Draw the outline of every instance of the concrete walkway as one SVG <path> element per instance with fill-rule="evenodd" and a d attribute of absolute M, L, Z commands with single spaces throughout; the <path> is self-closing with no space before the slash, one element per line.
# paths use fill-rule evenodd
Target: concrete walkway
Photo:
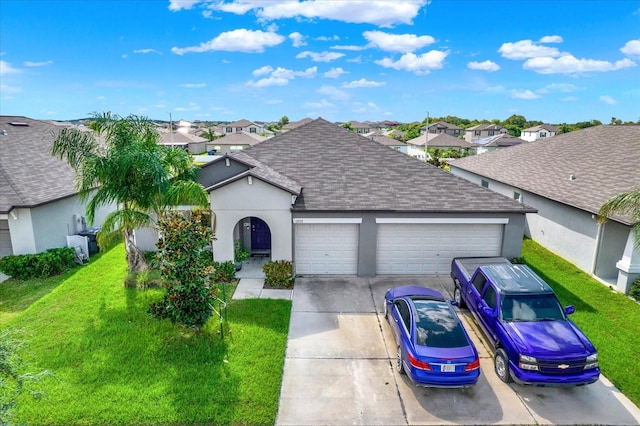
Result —
<path fill-rule="evenodd" d="M 279 289 L 264 289 L 264 279 L 260 278 L 241 278 L 235 291 L 232 298 L 235 299 L 260 298 L 273 299 L 281 299 L 292 300 L 293 296 L 293 290 Z"/>

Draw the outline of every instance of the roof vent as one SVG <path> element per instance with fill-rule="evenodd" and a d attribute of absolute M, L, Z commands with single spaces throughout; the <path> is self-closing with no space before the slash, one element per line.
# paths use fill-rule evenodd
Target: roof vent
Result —
<path fill-rule="evenodd" d="M 9 124 L 13 126 L 26 127 L 30 126 L 25 122 L 10 122 Z"/>
<path fill-rule="evenodd" d="M 4 129 L 3 128 L 0 132 L 0 135 L 5 136 L 7 135 L 7 131 Z"/>
<path fill-rule="evenodd" d="M 576 179 L 576 176 L 572 174 L 569 175 L 569 180 L 572 181 Z"/>

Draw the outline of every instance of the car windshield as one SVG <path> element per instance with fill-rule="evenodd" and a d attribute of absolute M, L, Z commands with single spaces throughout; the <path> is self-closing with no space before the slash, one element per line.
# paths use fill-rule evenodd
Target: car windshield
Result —
<path fill-rule="evenodd" d="M 563 309 L 554 294 L 537 294 L 535 295 L 507 295 L 501 299 L 501 317 L 504 322 L 520 321 L 544 321 L 565 320 Z"/>
<path fill-rule="evenodd" d="M 414 300 L 414 304 L 417 312 L 416 331 L 416 345 L 440 348 L 451 348 L 468 346 L 469 344 L 460 323 L 457 319 L 446 301 L 426 300 Z"/>

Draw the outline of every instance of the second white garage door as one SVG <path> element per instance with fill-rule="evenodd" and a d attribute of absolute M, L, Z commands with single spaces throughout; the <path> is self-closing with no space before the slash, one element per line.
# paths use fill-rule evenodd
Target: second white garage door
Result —
<path fill-rule="evenodd" d="M 417 274 L 442 274 L 450 272 L 450 265 L 453 257 L 472 256 L 500 256 L 501 250 L 503 224 L 412 224 L 378 224 L 376 274 L 406 275 Z"/>
<path fill-rule="evenodd" d="M 295 264 L 296 274 L 304 275 L 339 274 L 356 274 L 357 270 L 359 225 L 350 223 L 317 223 L 313 224 L 295 224 Z"/>

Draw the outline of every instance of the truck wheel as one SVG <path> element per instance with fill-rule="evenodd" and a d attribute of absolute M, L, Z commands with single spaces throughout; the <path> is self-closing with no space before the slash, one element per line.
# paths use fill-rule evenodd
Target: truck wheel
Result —
<path fill-rule="evenodd" d="M 505 383 L 509 383 L 512 381 L 510 373 L 509 366 L 508 357 L 505 351 L 500 347 L 496 352 L 494 360 L 495 371 L 499 378 Z"/>
<path fill-rule="evenodd" d="M 455 286 L 454 293 L 454 300 L 458 306 L 458 307 L 462 308 L 466 308 L 466 304 L 463 298 L 462 299 L 461 291 L 460 287 L 456 284 Z"/>

